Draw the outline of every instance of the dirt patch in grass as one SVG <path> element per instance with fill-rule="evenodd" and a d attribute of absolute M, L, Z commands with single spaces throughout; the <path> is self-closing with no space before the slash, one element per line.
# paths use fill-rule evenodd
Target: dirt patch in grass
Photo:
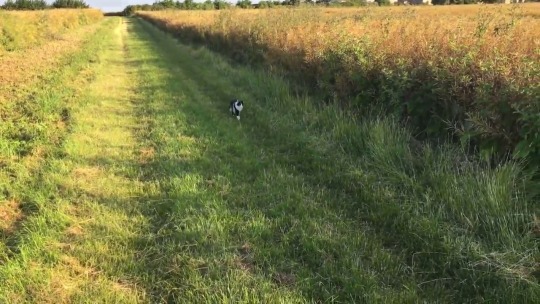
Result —
<path fill-rule="evenodd" d="M 74 224 L 67 228 L 66 233 L 70 238 L 75 238 L 80 236 L 84 234 L 84 229 L 78 224 Z"/>
<path fill-rule="evenodd" d="M 143 147 L 145 148 L 141 148 L 139 152 L 139 161 L 141 164 L 145 164 L 150 162 L 154 159 L 155 153 L 155 149 L 152 147 Z"/>
<path fill-rule="evenodd" d="M 9 235 L 13 233 L 18 225 L 24 218 L 24 213 L 22 210 L 20 202 L 16 200 L 11 200 L 0 203 L 0 235 L 4 234 L 5 235 Z"/>
<path fill-rule="evenodd" d="M 65 255 L 60 258 L 60 260 L 63 265 L 67 266 L 70 271 L 75 275 L 94 276 L 98 276 L 96 275 L 100 272 L 95 269 L 94 268 L 82 265 L 78 259 L 74 257 L 66 255 Z"/>
<path fill-rule="evenodd" d="M 292 274 L 283 272 L 277 272 L 272 276 L 272 280 L 277 284 L 281 286 L 290 286 L 294 285 L 296 281 L 296 277 Z"/>
<path fill-rule="evenodd" d="M 128 282 L 124 280 L 118 280 L 120 281 L 113 282 L 111 283 L 113 291 L 114 290 L 123 293 L 132 293 L 137 291 L 137 288 L 135 284 Z"/>
<path fill-rule="evenodd" d="M 533 219 L 533 223 L 532 227 L 531 232 L 536 238 L 540 238 L 540 217 L 536 215 L 534 215 Z"/>
<path fill-rule="evenodd" d="M 89 180 L 94 179 L 101 175 L 102 171 L 100 167 L 78 167 L 80 168 L 76 168 L 72 171 L 73 175 L 76 180 Z"/>
<path fill-rule="evenodd" d="M 234 263 L 235 267 L 244 271 L 251 272 L 255 271 L 255 262 L 252 251 L 252 247 L 250 243 L 245 243 L 238 249 L 239 255 L 234 259 Z"/>

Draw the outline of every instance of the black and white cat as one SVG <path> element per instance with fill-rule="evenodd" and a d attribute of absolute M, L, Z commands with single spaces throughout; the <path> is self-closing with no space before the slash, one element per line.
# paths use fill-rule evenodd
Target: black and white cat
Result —
<path fill-rule="evenodd" d="M 243 101 L 236 99 L 232 101 L 231 100 L 229 109 L 230 111 L 233 116 L 236 116 L 237 119 L 240 120 L 240 113 L 243 109 Z"/>

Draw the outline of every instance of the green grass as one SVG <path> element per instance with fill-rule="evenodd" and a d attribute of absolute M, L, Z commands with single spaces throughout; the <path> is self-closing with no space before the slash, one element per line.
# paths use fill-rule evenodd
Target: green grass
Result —
<path fill-rule="evenodd" d="M 92 270 L 65 252 L 74 246 L 64 238 L 78 232 L 76 219 L 73 215 L 82 212 L 75 197 L 70 195 L 64 181 L 60 182 L 57 178 L 67 180 L 70 176 L 63 175 L 69 167 L 69 158 L 66 157 L 70 139 L 69 133 L 77 123 L 75 111 L 88 101 L 91 96 L 82 90 L 96 78 L 96 69 L 101 57 L 97 55 L 103 52 L 101 38 L 108 39 L 115 23 L 109 20 L 101 25 L 101 29 L 89 38 L 80 52 L 66 56 L 58 67 L 57 71 L 42 77 L 43 81 L 27 86 L 21 85 L 19 96 L 13 103 L 20 106 L 18 112 L 11 113 L 9 107 L 4 108 L 3 114 L 10 118 L 8 127 L 19 128 L 22 134 L 31 132 L 32 136 L 18 139 L 14 130 L 6 137 L 2 136 L 1 141 L 6 149 L 1 151 L 2 163 L 0 180 L 2 184 L 2 199 L 0 203 L 0 214 L 3 220 L 8 219 L 8 225 L 1 226 L 0 235 L 0 303 L 44 302 L 57 303 L 67 301 L 75 290 L 81 287 L 80 281 L 84 282 L 96 279 Z M 11 120 L 12 116 L 18 115 L 22 118 Z M 6 204 L 7 200 L 16 204 Z"/>
<path fill-rule="evenodd" d="M 490 169 L 451 145 L 430 146 L 415 141 L 409 132 L 390 117 L 350 117 L 333 106 L 316 109 L 310 97 L 294 94 L 287 81 L 259 70 L 230 65 L 226 60 L 205 49 L 185 46 L 139 19 L 111 19 L 108 32 L 100 37 L 101 47 L 90 48 L 100 59 L 89 67 L 96 77 L 73 102 L 69 130 L 57 152 L 47 157 L 29 197 L 38 206 L 9 238 L 16 239 L 0 262 L 0 302 L 78 302 L 271 303 L 358 302 L 362 303 L 473 302 L 529 303 L 540 297 L 537 272 L 539 255 L 538 239 L 530 232 L 537 205 L 531 190 L 536 186 L 517 165 L 509 164 Z M 240 122 L 226 113 L 229 99 L 243 98 L 247 103 Z"/>

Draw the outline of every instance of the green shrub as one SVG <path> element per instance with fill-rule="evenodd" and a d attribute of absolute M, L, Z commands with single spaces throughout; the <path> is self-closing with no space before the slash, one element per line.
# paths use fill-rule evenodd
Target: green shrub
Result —
<path fill-rule="evenodd" d="M 236 4 L 236 6 L 244 9 L 251 8 L 252 8 L 252 4 L 250 0 L 239 0 Z"/>
<path fill-rule="evenodd" d="M 2 8 L 9 10 L 42 10 L 47 8 L 48 6 L 45 0 L 7 0 Z"/>
<path fill-rule="evenodd" d="M 88 8 L 89 6 L 82 0 L 55 0 L 52 5 L 53 7 L 58 8 Z"/>
<path fill-rule="evenodd" d="M 376 3 L 380 6 L 390 6 L 392 4 L 390 0 L 375 0 Z"/>

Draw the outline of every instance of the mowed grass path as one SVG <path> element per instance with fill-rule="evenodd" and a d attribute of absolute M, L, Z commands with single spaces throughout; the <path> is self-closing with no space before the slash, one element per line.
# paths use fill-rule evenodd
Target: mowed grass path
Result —
<path fill-rule="evenodd" d="M 343 198 L 337 193 L 310 181 L 311 172 L 303 172 L 290 165 L 304 151 L 298 139 L 279 133 L 284 126 L 271 127 L 283 113 L 266 113 L 257 103 L 249 85 L 236 85 L 251 73 L 243 69 L 244 76 L 229 74 L 237 71 L 221 59 L 204 50 L 195 50 L 178 44 L 170 37 L 142 21 L 135 21 L 128 29 L 132 35 L 128 43 L 128 52 L 138 64 L 138 106 L 143 144 L 140 149 L 145 185 L 144 213 L 150 220 L 150 229 L 140 245 L 142 261 L 148 271 L 146 280 L 152 297 L 160 301 L 195 303 L 300 303 L 318 301 L 380 300 L 386 302 L 415 298 L 415 282 L 403 279 L 401 258 L 390 253 L 364 223 L 343 215 L 346 210 L 335 205 Z M 250 108 L 239 122 L 228 114 L 228 102 L 235 97 L 245 99 Z"/>
<path fill-rule="evenodd" d="M 60 150 L 43 171 L 44 196 L 53 191 L 60 196 L 52 205 L 45 205 L 32 217 L 42 225 L 26 225 L 18 250 L 0 265 L 0 277 L 5 283 L 0 289 L 0 301 L 118 303 L 298 303 L 327 302 L 387 303 L 446 302 L 529 302 L 540 294 L 536 274 L 539 243 L 527 232 L 532 199 L 523 194 L 530 185 L 514 165 L 487 170 L 452 147 L 435 148 L 416 143 L 407 131 L 390 119 L 348 117 L 333 106 L 317 110 L 309 98 L 295 95 L 284 80 L 251 69 L 233 66 L 209 51 L 185 46 L 145 22 L 135 19 L 115 19 L 114 31 L 103 37 L 104 49 L 94 67 L 96 76 L 72 114 L 71 131 Z M 237 97 L 247 101 L 240 123 L 227 113 L 228 101 Z"/>

